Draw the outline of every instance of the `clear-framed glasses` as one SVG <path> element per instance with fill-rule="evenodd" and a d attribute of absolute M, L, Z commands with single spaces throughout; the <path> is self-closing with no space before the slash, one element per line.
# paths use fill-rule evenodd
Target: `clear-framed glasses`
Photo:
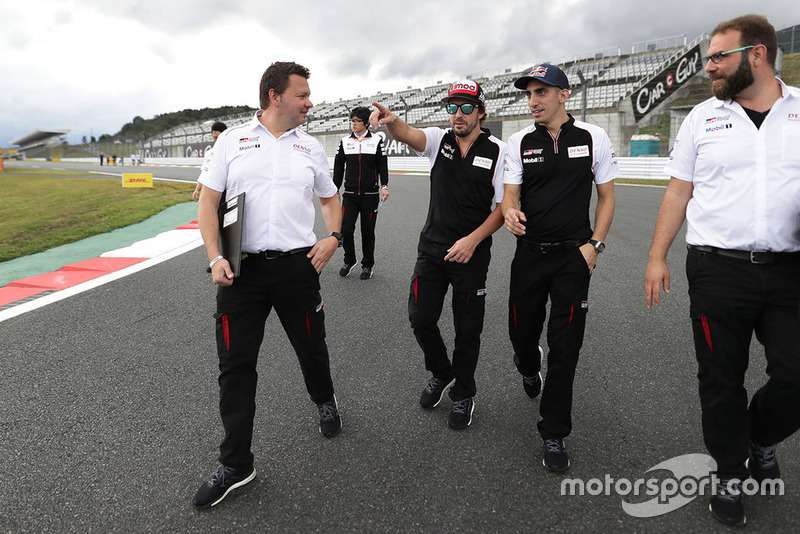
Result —
<path fill-rule="evenodd" d="M 459 107 L 464 115 L 470 115 L 475 109 L 476 105 L 471 103 L 455 104 L 450 103 L 445 106 L 447 112 L 452 115 L 457 113 Z"/>
<path fill-rule="evenodd" d="M 710 55 L 703 58 L 703 63 L 706 64 L 709 60 L 714 64 L 719 64 L 725 56 L 734 53 L 739 52 L 750 49 L 755 47 L 757 45 L 750 45 L 726 51 L 718 52 Z"/>

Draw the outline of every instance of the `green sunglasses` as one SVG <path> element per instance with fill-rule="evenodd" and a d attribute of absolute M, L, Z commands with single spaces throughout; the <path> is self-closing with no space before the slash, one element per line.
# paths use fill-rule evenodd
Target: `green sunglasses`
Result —
<path fill-rule="evenodd" d="M 459 107 L 464 115 L 470 115 L 474 110 L 476 106 L 475 104 L 467 103 L 459 104 L 446 104 L 445 108 L 448 113 L 452 115 L 457 113 Z"/>

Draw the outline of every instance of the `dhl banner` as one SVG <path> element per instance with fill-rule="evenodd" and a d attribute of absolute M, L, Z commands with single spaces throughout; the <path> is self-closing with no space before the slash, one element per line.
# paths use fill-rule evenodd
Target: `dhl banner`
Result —
<path fill-rule="evenodd" d="M 152 173 L 123 173 L 122 178 L 122 188 L 153 188 L 153 177 Z"/>

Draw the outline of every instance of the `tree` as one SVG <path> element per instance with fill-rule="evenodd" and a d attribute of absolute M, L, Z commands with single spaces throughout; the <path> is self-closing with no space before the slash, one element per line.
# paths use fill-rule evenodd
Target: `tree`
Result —
<path fill-rule="evenodd" d="M 84 136 L 82 136 L 81 143 L 83 144 L 87 144 L 87 138 L 84 134 Z"/>

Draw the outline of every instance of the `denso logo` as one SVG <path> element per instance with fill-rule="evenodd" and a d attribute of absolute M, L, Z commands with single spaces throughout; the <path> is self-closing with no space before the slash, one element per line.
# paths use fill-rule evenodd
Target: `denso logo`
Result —
<path fill-rule="evenodd" d="M 793 113 L 789 113 L 788 116 L 788 120 L 791 121 L 800 121 L 800 114 Z"/>
<path fill-rule="evenodd" d="M 297 144 L 293 144 L 292 147 L 295 150 L 301 151 L 306 153 L 309 154 L 312 152 L 310 148 Z"/>

